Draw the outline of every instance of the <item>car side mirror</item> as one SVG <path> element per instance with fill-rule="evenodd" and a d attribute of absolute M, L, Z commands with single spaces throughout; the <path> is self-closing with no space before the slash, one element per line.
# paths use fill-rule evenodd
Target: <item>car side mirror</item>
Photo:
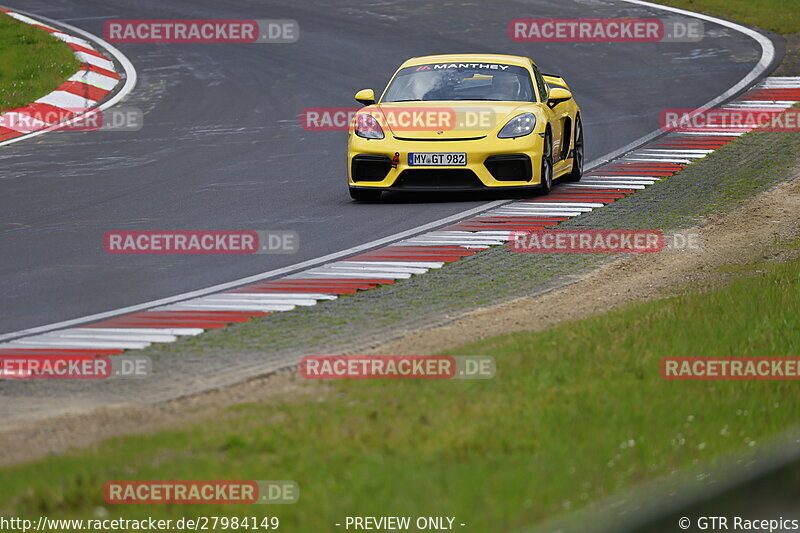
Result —
<path fill-rule="evenodd" d="M 558 104 L 569 100 L 573 98 L 572 93 L 568 90 L 560 87 L 556 87 L 549 90 L 549 99 L 548 104 L 552 107 Z"/>
<path fill-rule="evenodd" d="M 355 94 L 355 100 L 366 106 L 371 105 L 375 103 L 375 95 L 373 89 L 362 89 Z"/>

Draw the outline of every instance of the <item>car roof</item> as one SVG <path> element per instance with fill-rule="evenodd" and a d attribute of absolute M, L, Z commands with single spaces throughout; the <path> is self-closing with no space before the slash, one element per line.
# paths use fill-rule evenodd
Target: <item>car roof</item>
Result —
<path fill-rule="evenodd" d="M 455 63 L 467 62 L 498 63 L 516 65 L 526 67 L 530 65 L 531 59 L 521 56 L 498 54 L 444 54 L 442 55 L 434 55 L 415 57 L 407 60 L 401 67 L 413 66 L 434 63 L 454 62 Z"/>

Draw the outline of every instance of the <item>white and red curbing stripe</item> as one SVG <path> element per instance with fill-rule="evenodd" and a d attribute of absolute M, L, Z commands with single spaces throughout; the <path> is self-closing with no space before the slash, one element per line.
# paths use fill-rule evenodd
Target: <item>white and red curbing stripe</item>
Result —
<path fill-rule="evenodd" d="M 549 196 L 508 203 L 452 225 L 281 278 L 263 281 L 220 292 L 55 331 L 19 338 L 0 345 L 0 355 L 56 355 L 87 354 L 110 355 L 133 349 L 143 349 L 155 343 L 172 342 L 182 336 L 195 336 L 209 329 L 214 329 L 302 306 L 309 306 L 420 274 L 508 241 L 512 232 L 553 227 L 561 222 L 605 206 L 678 173 L 691 163 L 724 146 L 747 131 L 724 128 L 710 132 L 701 131 L 669 134 L 633 151 L 590 172 L 578 183 L 556 186 Z M 800 77 L 794 78 L 770 78 L 725 107 L 746 106 L 755 101 L 762 110 L 764 103 L 781 102 L 780 110 L 800 102 Z"/>
<path fill-rule="evenodd" d="M 27 106 L 11 110 L 0 115 L 0 144 L 34 133 L 64 127 L 72 119 L 85 114 L 98 106 L 116 87 L 121 82 L 121 77 L 116 71 L 114 62 L 98 50 L 87 40 L 64 32 L 54 27 L 23 14 L 0 7 L 2 12 L 15 19 L 41 29 L 67 44 L 81 63 L 79 70 L 54 91 Z"/>

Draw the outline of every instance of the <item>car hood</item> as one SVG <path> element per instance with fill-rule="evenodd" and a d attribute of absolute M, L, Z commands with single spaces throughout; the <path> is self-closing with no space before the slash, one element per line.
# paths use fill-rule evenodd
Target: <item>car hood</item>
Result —
<path fill-rule="evenodd" d="M 382 127 L 390 132 L 396 137 L 412 139 L 429 140 L 463 139 L 484 137 L 500 128 L 509 120 L 518 114 L 531 110 L 532 103 L 527 102 L 465 101 L 428 101 L 424 102 L 404 102 L 382 103 L 370 106 L 369 112 L 380 122 Z"/>

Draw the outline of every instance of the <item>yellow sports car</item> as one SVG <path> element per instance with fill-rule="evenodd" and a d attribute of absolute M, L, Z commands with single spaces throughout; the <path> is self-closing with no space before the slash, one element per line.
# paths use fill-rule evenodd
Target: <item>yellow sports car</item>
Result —
<path fill-rule="evenodd" d="M 373 89 L 363 89 L 354 98 L 366 106 L 355 114 L 349 128 L 348 151 L 348 178 L 350 193 L 354 200 L 371 201 L 378 200 L 383 190 L 412 191 L 506 189 L 536 189 L 545 194 L 550 191 L 554 179 L 578 181 L 583 173 L 584 147 L 580 110 L 564 80 L 559 76 L 542 74 L 531 59 L 519 56 L 488 54 L 460 54 L 419 57 L 408 60 L 396 71 L 380 99 L 376 101 Z"/>

